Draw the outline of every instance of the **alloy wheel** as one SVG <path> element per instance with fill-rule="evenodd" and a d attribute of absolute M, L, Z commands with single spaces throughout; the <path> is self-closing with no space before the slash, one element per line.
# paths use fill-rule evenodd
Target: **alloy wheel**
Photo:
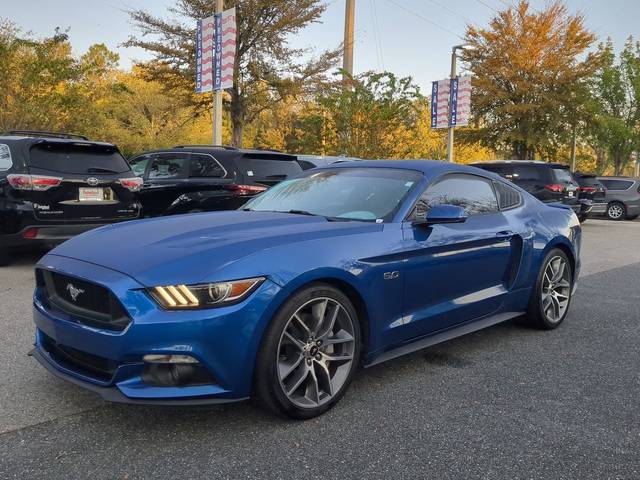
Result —
<path fill-rule="evenodd" d="M 289 400 L 298 407 L 307 408 L 315 408 L 328 402 L 341 390 L 349 376 L 354 361 L 355 341 L 353 321 L 345 308 L 335 299 L 323 297 L 313 299 L 301 306 L 289 319 L 280 338 L 278 347 L 277 372 L 281 388 Z"/>
<path fill-rule="evenodd" d="M 554 323 L 560 322 L 563 318 L 568 307 L 571 293 L 570 270 L 566 260 L 560 256 L 554 256 L 548 263 L 543 276 L 542 293 L 541 300 L 543 313 L 549 322 Z"/>
<path fill-rule="evenodd" d="M 610 218 L 615 219 L 619 219 L 623 216 L 624 212 L 623 207 L 617 204 L 614 204 L 609 206 L 608 210 L 608 214 Z"/>

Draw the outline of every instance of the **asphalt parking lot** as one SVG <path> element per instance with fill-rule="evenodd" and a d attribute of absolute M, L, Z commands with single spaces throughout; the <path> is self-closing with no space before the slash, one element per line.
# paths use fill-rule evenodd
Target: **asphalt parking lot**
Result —
<path fill-rule="evenodd" d="M 132 479 L 143 478 L 477 478 L 640 478 L 640 307 L 640 222 L 588 221 L 584 227 L 583 272 L 567 321 L 553 332 L 534 331 L 510 322 L 360 372 L 344 399 L 328 414 L 307 422 L 282 421 L 262 412 L 249 403 L 186 409 L 109 405 L 90 393 L 52 377 L 26 354 L 31 348 L 33 332 L 31 317 L 32 268 L 38 255 L 21 255 L 11 267 L 0 269 L 0 326 L 4 340 L 0 355 L 4 371 L 0 378 L 0 479 L 52 478 Z"/>

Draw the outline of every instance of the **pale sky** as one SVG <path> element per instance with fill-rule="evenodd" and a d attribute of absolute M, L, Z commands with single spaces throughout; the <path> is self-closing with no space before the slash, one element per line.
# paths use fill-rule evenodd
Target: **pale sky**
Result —
<path fill-rule="evenodd" d="M 470 22 L 480 26 L 485 25 L 497 9 L 504 8 L 510 0 L 356 0 L 355 72 L 386 69 L 403 76 L 411 75 L 421 87 L 424 94 L 429 94 L 431 81 L 448 76 L 450 47 L 459 42 L 465 31 L 465 25 Z M 0 16 L 11 20 L 25 31 L 30 31 L 39 37 L 51 35 L 56 27 L 70 28 L 70 38 L 76 53 L 81 54 L 93 43 L 103 43 L 120 54 L 122 68 L 130 68 L 132 62 L 150 58 L 144 51 L 119 47 L 134 31 L 125 11 L 130 8 L 144 8 L 158 15 L 167 15 L 167 6 L 172 2 L 165 0 L 0 0 Z M 602 40 L 611 35 L 618 50 L 630 34 L 640 39 L 640 0 L 566 0 L 570 12 L 581 11 L 586 17 L 587 24 Z M 328 8 L 320 23 L 311 26 L 291 41 L 293 46 L 300 47 L 331 48 L 342 42 L 345 0 L 327 0 Z M 548 0 L 531 0 L 534 6 L 543 6 Z"/>

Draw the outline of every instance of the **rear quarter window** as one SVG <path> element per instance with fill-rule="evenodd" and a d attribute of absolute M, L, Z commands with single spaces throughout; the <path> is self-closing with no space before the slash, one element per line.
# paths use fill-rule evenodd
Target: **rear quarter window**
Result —
<path fill-rule="evenodd" d="M 12 160 L 11 153 L 9 146 L 5 144 L 0 144 L 0 171 L 6 171 L 11 168 L 13 164 Z"/>
<path fill-rule="evenodd" d="M 627 190 L 633 185 L 634 181 L 619 180 L 605 179 L 601 179 L 600 182 L 609 190 L 613 190 L 622 191 Z"/>
<path fill-rule="evenodd" d="M 247 180 L 257 182 L 267 182 L 280 181 L 292 176 L 296 175 L 302 172 L 302 168 L 296 160 L 286 159 L 272 159 L 267 157 L 261 158 L 247 158 L 246 156 L 238 159 L 238 166 L 247 179 Z"/>

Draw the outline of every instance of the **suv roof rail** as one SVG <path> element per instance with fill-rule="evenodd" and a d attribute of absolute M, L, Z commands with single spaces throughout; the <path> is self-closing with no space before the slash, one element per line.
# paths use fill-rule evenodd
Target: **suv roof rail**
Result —
<path fill-rule="evenodd" d="M 201 144 L 182 144 L 180 145 L 176 145 L 172 148 L 179 148 L 200 147 L 222 148 L 228 150 L 240 150 L 236 147 L 225 145 Z"/>
<path fill-rule="evenodd" d="M 78 139 L 82 140 L 89 141 L 89 138 L 83 135 L 69 133 L 51 132 L 47 131 L 27 130 L 12 130 L 3 133 L 6 135 L 17 135 L 35 137 L 57 138 L 68 139 Z"/>

